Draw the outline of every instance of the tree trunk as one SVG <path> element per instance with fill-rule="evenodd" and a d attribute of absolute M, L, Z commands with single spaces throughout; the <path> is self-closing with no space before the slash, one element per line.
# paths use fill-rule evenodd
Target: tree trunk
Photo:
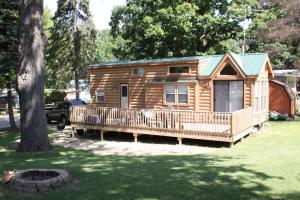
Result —
<path fill-rule="evenodd" d="M 43 25 L 43 0 L 22 0 L 22 12 L 20 24 L 20 65 L 17 76 L 17 87 L 20 99 L 20 119 L 21 141 L 16 151 L 24 152 L 39 151 L 47 151 L 51 149 L 51 146 L 48 137 L 48 135 L 45 111 L 44 86 L 44 77 L 45 73 L 44 62 L 44 55 L 45 45 L 47 40 L 44 34 Z"/>
<path fill-rule="evenodd" d="M 7 95 L 8 111 L 10 124 L 10 128 L 13 130 L 16 130 L 17 128 L 14 117 L 13 107 L 12 103 L 13 105 L 12 99 L 13 101 L 12 96 L 12 91 L 10 90 L 7 91 Z"/>
<path fill-rule="evenodd" d="M 74 51 L 74 56 L 75 54 L 74 60 L 74 64 L 75 72 L 74 76 L 75 84 L 76 99 L 79 99 L 80 97 L 79 79 L 79 68 L 78 64 L 79 62 L 79 55 L 80 51 L 79 50 L 80 46 L 79 44 L 80 40 L 78 40 L 77 25 L 77 0 L 73 0 L 73 33 Z"/>
<path fill-rule="evenodd" d="M 80 98 L 80 94 L 79 79 L 79 75 L 78 70 L 75 70 L 75 81 L 76 95 L 76 99 L 79 99 Z"/>

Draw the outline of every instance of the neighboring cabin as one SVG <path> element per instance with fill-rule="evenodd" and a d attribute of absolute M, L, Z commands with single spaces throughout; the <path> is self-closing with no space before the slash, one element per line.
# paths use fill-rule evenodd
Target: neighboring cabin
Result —
<path fill-rule="evenodd" d="M 287 69 L 283 70 L 274 70 L 274 79 L 275 79 L 283 83 L 284 83 L 289 86 L 295 95 L 296 95 L 300 94 L 300 71 L 296 69 Z"/>
<path fill-rule="evenodd" d="M 232 112 L 249 107 L 253 107 L 254 111 L 254 125 L 260 124 L 267 120 L 268 116 L 268 99 L 269 89 L 268 80 L 273 77 L 270 61 L 268 55 L 264 53 L 242 54 L 236 54 L 229 52 L 224 55 L 220 55 L 189 57 L 158 59 L 134 61 L 114 62 L 100 63 L 91 66 L 90 71 L 91 95 L 92 103 L 104 107 L 129 108 L 146 108 L 150 109 L 155 108 L 169 108 L 183 110 L 203 111 L 212 112 Z"/>

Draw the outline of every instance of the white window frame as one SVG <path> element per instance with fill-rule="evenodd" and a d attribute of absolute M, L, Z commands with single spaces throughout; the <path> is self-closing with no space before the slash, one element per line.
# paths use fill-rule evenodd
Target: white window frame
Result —
<path fill-rule="evenodd" d="M 138 67 L 136 67 L 132 69 L 132 76 L 137 76 L 141 77 L 144 76 L 144 68 Z M 137 71 L 138 69 L 138 74 L 136 74 L 134 73 L 136 69 Z"/>
<path fill-rule="evenodd" d="M 167 104 L 176 104 L 176 96 L 177 86 L 175 85 L 165 85 L 164 90 L 164 102 Z M 167 95 L 174 95 L 174 102 L 167 102 Z M 174 93 L 167 93 L 167 88 L 170 87 L 174 87 Z"/>
<path fill-rule="evenodd" d="M 105 90 L 103 89 L 97 89 L 95 92 L 96 102 L 105 102 Z M 104 98 L 103 99 L 102 101 L 98 100 L 98 97 L 100 97 L 99 93 L 100 93 L 104 94 L 100 96 Z"/>
<path fill-rule="evenodd" d="M 267 93 L 268 91 L 267 86 L 268 88 L 267 80 L 257 80 L 255 84 L 255 112 L 257 113 L 261 112 L 265 112 L 268 108 L 267 107 Z"/>
<path fill-rule="evenodd" d="M 173 84 L 166 84 L 164 87 L 164 91 L 163 95 L 164 97 L 164 101 L 163 101 L 165 105 L 188 105 L 189 103 L 189 87 L 188 85 L 180 84 L 175 85 Z M 166 94 L 167 89 L 165 89 L 169 86 L 171 86 L 175 87 L 175 102 L 167 102 L 167 92 Z M 182 94 L 186 94 L 187 98 L 187 102 L 185 103 L 180 103 L 179 100 L 179 94 L 184 95 Z M 183 86 L 187 88 L 187 93 L 179 93 L 179 87 L 180 87 Z"/>

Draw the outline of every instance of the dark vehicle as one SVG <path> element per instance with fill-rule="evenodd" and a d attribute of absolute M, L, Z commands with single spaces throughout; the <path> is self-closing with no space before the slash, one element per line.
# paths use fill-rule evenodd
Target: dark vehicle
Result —
<path fill-rule="evenodd" d="M 87 104 L 83 101 L 79 99 L 80 100 L 70 100 L 62 102 L 57 103 L 50 107 L 46 108 L 46 113 L 47 123 L 51 123 L 51 121 L 56 121 L 65 124 L 69 123 L 69 108 L 72 106 L 78 106 Z"/>

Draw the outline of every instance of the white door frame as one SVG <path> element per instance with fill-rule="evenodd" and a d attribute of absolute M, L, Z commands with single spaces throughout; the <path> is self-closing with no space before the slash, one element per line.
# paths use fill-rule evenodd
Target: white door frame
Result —
<path fill-rule="evenodd" d="M 129 88 L 128 83 L 121 83 L 120 86 L 120 108 L 128 108 L 129 106 Z M 126 89 L 128 90 L 123 90 L 124 87 L 128 88 Z"/>

